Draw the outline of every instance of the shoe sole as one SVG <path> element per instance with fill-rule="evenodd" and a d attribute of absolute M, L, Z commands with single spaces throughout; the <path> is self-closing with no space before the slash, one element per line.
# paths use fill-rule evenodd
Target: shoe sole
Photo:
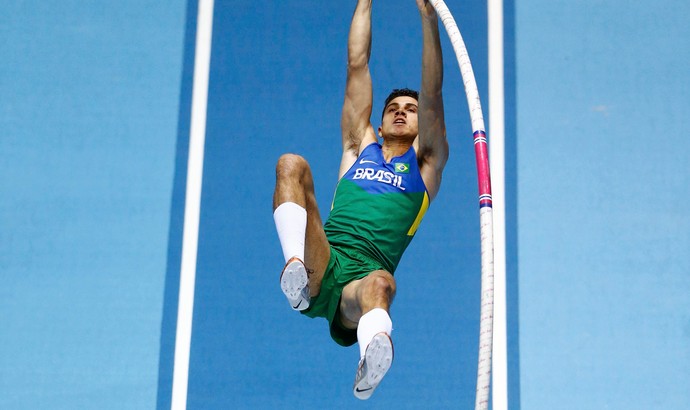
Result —
<path fill-rule="evenodd" d="M 380 383 L 392 364 L 394 353 L 392 342 L 389 335 L 385 333 L 378 333 L 372 340 L 367 347 L 365 354 L 365 360 L 366 372 L 364 376 L 354 387 L 354 395 L 361 400 L 365 400 L 369 398 Z"/>
<path fill-rule="evenodd" d="M 280 277 L 281 289 L 289 301 L 292 308 L 299 311 L 308 308 L 309 303 L 308 294 L 304 294 L 308 292 L 308 276 L 304 264 L 300 261 L 296 259 L 287 264 Z"/>

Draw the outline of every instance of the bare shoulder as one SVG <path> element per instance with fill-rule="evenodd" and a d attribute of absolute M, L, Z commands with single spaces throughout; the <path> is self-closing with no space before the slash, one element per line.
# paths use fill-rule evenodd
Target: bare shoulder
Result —
<path fill-rule="evenodd" d="M 415 146 L 419 166 L 421 175 L 427 189 L 430 199 L 433 200 L 439 192 L 442 179 L 442 175 L 448 158 L 448 150 L 447 146 L 443 149 L 434 149 L 428 146 L 424 147 Z M 441 143 L 447 145 L 447 142 L 444 138 Z"/>
<path fill-rule="evenodd" d="M 362 132 L 362 134 L 351 139 L 352 143 L 343 145 L 343 149 L 339 171 L 339 179 L 351 168 L 359 156 L 362 150 L 372 143 L 377 142 L 377 138 L 372 125 L 370 123 Z"/>

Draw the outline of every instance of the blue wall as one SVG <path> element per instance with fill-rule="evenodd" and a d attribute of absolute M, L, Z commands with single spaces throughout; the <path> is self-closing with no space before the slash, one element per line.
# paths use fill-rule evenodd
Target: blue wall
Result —
<path fill-rule="evenodd" d="M 155 407 L 171 193 L 175 151 L 186 2 L 122 1 L 115 3 L 72 1 L 3 2 L 0 8 L 1 53 L 0 76 L 0 193 L 0 346 L 0 407 L 4 409 L 147 408 Z"/>
<path fill-rule="evenodd" d="M 34 0 L 0 5 L 0 235 L 0 409 L 169 408 L 177 299 L 197 1 L 102 3 Z M 688 144 L 689 30 L 684 20 L 690 6 L 667 0 L 630 4 L 620 1 L 551 2 L 529 0 L 506 3 L 507 177 L 510 409 L 639 409 L 688 407 L 690 363 L 690 232 Z M 282 259 L 271 216 L 274 163 L 282 152 L 298 152 L 310 161 L 324 219 L 336 184 L 339 155 L 339 118 L 345 78 L 346 35 L 354 4 L 337 2 L 321 8 L 300 0 L 268 3 L 216 1 L 189 391 L 189 409 L 314 407 L 329 408 L 471 408 L 474 402 L 479 306 L 479 247 L 474 160 L 466 103 L 454 54 L 445 36 L 445 97 L 451 155 L 441 190 L 397 272 L 398 294 L 392 310 L 396 356 L 392 370 L 372 399 L 361 404 L 350 392 L 358 357 L 357 347 L 344 349 L 330 341 L 325 321 L 304 318 L 289 309 L 277 285 Z M 374 39 L 371 65 L 377 108 L 391 88 L 419 85 L 420 36 L 418 14 L 413 1 L 374 3 Z M 482 97 L 487 108 L 486 4 L 448 2 L 468 46 Z"/>
<path fill-rule="evenodd" d="M 690 127 L 689 71 L 690 63 L 690 31 L 685 18 L 690 10 L 688 3 L 673 1 L 640 2 L 606 1 L 555 2 L 534 0 L 516 3 L 518 208 L 520 347 L 520 378 L 523 409 L 613 409 L 687 408 L 690 403 L 690 252 L 690 173 L 687 131 Z"/>

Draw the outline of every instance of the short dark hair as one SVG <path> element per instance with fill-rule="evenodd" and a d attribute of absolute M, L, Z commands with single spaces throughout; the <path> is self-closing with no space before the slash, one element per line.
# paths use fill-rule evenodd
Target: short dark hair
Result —
<path fill-rule="evenodd" d="M 385 114 L 386 108 L 392 100 L 398 97 L 403 96 L 411 97 L 418 100 L 418 92 L 414 90 L 407 88 L 400 89 L 394 89 L 389 95 L 386 99 L 383 107 L 382 118 Z"/>

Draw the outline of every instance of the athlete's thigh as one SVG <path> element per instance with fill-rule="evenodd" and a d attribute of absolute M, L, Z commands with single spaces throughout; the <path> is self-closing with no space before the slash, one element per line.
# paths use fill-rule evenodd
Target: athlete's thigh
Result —
<path fill-rule="evenodd" d="M 315 295 L 319 293 L 321 280 L 326 269 L 330 258 L 330 246 L 325 233 L 314 193 L 313 186 L 308 186 L 306 192 L 307 222 L 305 244 L 305 263 L 308 269 L 313 270 L 310 280 L 311 294 Z"/>
<path fill-rule="evenodd" d="M 377 270 L 360 279 L 355 280 L 347 284 L 343 289 L 339 306 L 341 322 L 347 327 L 353 329 L 357 327 L 358 322 L 365 310 L 369 310 L 374 307 L 381 307 L 387 310 L 392 302 L 395 294 L 396 288 L 394 277 L 388 272 L 384 270 Z M 384 281 L 386 288 L 385 296 L 376 291 L 376 287 L 381 286 L 381 281 Z M 381 300 L 382 297 L 387 300 Z"/>

